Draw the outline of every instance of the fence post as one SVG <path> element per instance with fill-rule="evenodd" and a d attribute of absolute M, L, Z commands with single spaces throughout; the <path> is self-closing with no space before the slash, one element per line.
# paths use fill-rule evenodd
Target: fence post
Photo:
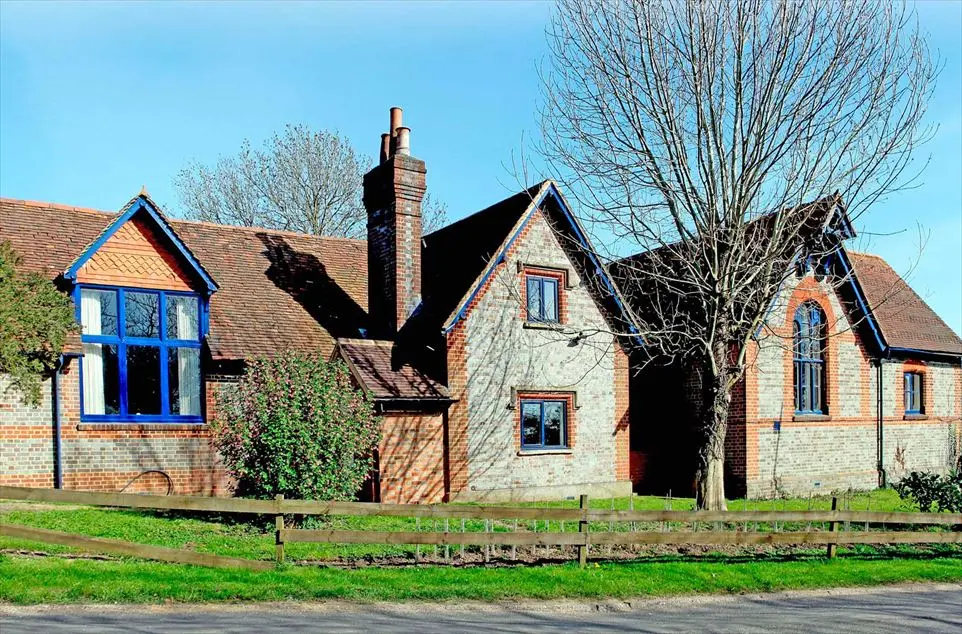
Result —
<path fill-rule="evenodd" d="M 274 499 L 277 501 L 278 513 L 275 517 L 276 538 L 275 541 L 275 557 L 276 563 L 280 564 L 284 563 L 285 556 L 284 543 L 282 533 L 284 529 L 284 516 L 281 510 L 281 503 L 284 498 L 284 494 L 277 494 Z"/>
<path fill-rule="evenodd" d="M 582 510 L 581 519 L 579 522 L 579 533 L 585 534 L 585 544 L 582 544 L 577 547 L 578 552 L 579 566 L 585 568 L 587 561 L 587 543 L 588 523 L 587 519 L 588 499 L 588 495 L 582 494 L 580 498 L 579 506 Z"/>
<path fill-rule="evenodd" d="M 836 544 L 829 543 L 827 547 L 827 558 L 834 558 L 836 554 Z M 829 532 L 834 533 L 837 529 L 837 522 L 832 520 L 829 524 Z M 837 511 L 837 497 L 832 497 L 832 502 L 831 511 Z"/>

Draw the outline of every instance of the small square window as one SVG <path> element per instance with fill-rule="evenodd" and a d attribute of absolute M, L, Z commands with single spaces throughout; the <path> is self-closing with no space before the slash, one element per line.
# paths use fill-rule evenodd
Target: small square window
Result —
<path fill-rule="evenodd" d="M 549 277 L 529 275 L 526 279 L 526 298 L 527 318 L 529 322 L 558 323 L 559 288 L 557 279 Z"/>
<path fill-rule="evenodd" d="M 567 435 L 566 422 L 567 418 L 566 401 L 552 400 L 533 400 L 523 399 L 521 403 L 521 443 L 522 449 L 562 449 L 567 447 Z"/>

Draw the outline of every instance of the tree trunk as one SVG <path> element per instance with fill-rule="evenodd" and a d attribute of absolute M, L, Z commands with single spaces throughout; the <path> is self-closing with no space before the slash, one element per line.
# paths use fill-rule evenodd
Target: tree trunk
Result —
<path fill-rule="evenodd" d="M 724 478 L 725 442 L 731 398 L 731 388 L 726 360 L 722 354 L 722 358 L 716 358 L 715 366 L 718 370 L 713 372 L 711 364 L 706 363 L 702 369 L 702 399 L 699 424 L 702 434 L 695 477 L 697 508 L 705 510 L 728 510 L 725 499 Z"/>

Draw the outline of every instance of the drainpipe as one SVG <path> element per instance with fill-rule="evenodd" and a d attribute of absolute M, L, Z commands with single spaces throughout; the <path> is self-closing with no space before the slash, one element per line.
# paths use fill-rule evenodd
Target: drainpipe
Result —
<path fill-rule="evenodd" d="M 884 427 L 883 416 L 884 410 L 883 405 L 884 401 L 883 394 L 884 386 L 883 382 L 882 359 L 880 358 L 876 360 L 877 390 L 877 459 L 878 481 L 880 487 L 885 487 L 887 484 L 887 479 L 884 467 Z"/>
<path fill-rule="evenodd" d="M 59 377 L 65 359 L 61 354 L 52 376 L 51 394 L 54 417 L 54 431 L 53 435 L 54 447 L 54 489 L 63 489 L 62 457 L 61 442 L 61 429 L 60 384 Z"/>
<path fill-rule="evenodd" d="M 66 353 L 61 355 L 52 376 L 51 395 L 54 414 L 54 489 L 63 489 L 63 462 L 62 439 L 62 419 L 60 385 L 60 376 L 68 358 L 78 358 L 83 355 L 76 353 Z"/>

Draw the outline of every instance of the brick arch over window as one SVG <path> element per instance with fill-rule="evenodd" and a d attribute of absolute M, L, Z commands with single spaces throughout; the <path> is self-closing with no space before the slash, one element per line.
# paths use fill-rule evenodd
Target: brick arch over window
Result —
<path fill-rule="evenodd" d="M 827 414 L 826 399 L 826 378 L 827 322 L 826 314 L 819 303 L 810 299 L 798 306 L 794 312 L 792 327 L 793 382 L 795 412 L 801 414 Z"/>

